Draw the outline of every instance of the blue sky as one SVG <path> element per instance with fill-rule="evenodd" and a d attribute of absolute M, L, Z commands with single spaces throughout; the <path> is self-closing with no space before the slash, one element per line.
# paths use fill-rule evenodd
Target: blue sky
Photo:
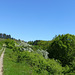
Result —
<path fill-rule="evenodd" d="M 75 36 L 75 0 L 0 0 L 0 33 L 2 33 L 11 34 L 13 38 L 21 39 L 26 41 L 35 40 L 51 40 L 55 35 L 62 34 L 68 34 L 66 33 L 74 34 Z"/>

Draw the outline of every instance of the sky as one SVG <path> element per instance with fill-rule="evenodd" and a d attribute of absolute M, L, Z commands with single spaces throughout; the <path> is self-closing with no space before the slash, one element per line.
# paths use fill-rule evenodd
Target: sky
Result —
<path fill-rule="evenodd" d="M 55 35 L 67 34 L 67 33 L 75 35 L 75 0 L 0 0 L 0 33 L 4 33 L 9 34 L 13 37 L 17 39 L 20 39 L 25 41 L 44 40 L 52 40 Z"/>

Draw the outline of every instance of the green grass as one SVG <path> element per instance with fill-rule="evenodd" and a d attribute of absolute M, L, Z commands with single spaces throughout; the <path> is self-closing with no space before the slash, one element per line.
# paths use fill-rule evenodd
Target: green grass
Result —
<path fill-rule="evenodd" d="M 5 48 L 1 49 L 0 50 L 0 57 L 2 53 L 4 49 Z"/>
<path fill-rule="evenodd" d="M 2 50 L 0 50 L 0 57 L 2 53 Z"/>
<path fill-rule="evenodd" d="M 2 50 L 1 50 L 3 46 L 5 39 L 0 38 L 0 57 L 4 49 Z"/>
<path fill-rule="evenodd" d="M 4 57 L 4 63 L 3 64 L 4 66 L 3 71 L 4 69 L 3 75 L 39 75 L 32 69 L 33 68 L 29 66 L 25 61 L 21 63 L 16 63 L 15 59 L 13 59 L 10 57 L 10 53 L 11 55 L 12 51 L 8 49 L 6 49 Z M 42 74 L 41 73 L 41 75 L 42 75 Z"/>

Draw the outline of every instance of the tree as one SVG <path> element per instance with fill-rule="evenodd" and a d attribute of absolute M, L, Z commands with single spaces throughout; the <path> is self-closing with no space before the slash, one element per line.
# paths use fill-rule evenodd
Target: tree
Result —
<path fill-rule="evenodd" d="M 59 59 L 61 62 L 64 67 L 67 63 L 69 66 L 70 62 L 72 62 L 74 58 L 73 56 L 75 53 L 75 36 L 70 34 L 65 34 L 67 35 L 60 35 L 55 38 L 51 44 L 48 49 L 49 54 L 49 58 Z"/>
<path fill-rule="evenodd" d="M 2 33 L 0 33 L 0 38 L 2 38 Z"/>
<path fill-rule="evenodd" d="M 8 38 L 11 39 L 11 35 L 8 35 Z"/>
<path fill-rule="evenodd" d="M 6 34 L 3 34 L 3 38 L 5 39 L 6 38 Z"/>

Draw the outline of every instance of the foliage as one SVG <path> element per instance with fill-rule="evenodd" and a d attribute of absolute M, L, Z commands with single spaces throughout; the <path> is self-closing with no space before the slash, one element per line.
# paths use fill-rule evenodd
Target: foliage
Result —
<path fill-rule="evenodd" d="M 9 39 L 7 38 L 11 39 L 11 35 L 7 35 L 4 33 L 5 34 L 0 33 L 0 38 Z"/>
<path fill-rule="evenodd" d="M 60 74 L 62 75 L 62 70 L 63 72 L 62 67 L 58 62 L 57 62 L 53 59 L 43 59 L 45 58 L 41 55 L 37 53 L 25 51 L 21 51 L 20 48 L 17 47 L 15 51 L 13 49 L 13 53 L 11 54 L 13 54 L 12 59 L 16 58 L 15 59 L 17 64 L 18 63 L 20 63 L 27 62 L 32 68 L 33 66 L 33 70 L 37 72 L 36 73 L 40 74 L 45 71 L 47 74 L 61 75 Z M 14 56 L 15 56 L 16 57 L 14 57 Z"/>
<path fill-rule="evenodd" d="M 2 42 L 1 40 L 0 44 L 1 49 L 4 42 L 5 43 L 7 48 L 6 49 L 4 59 L 4 75 L 75 75 L 75 36 L 70 34 L 66 34 L 64 35 L 59 35 L 54 38 L 52 39 L 54 40 L 48 41 L 39 40 L 33 41 L 29 41 L 28 43 L 20 40 L 19 41 L 17 40 L 7 39 L 3 40 L 2 38 Z M 49 56 L 49 58 L 47 57 Z M 49 52 L 49 55 L 48 54 Z"/>
<path fill-rule="evenodd" d="M 49 55 L 50 58 L 59 59 L 61 62 L 63 66 L 68 65 L 70 65 L 70 62 L 72 62 L 74 58 L 73 55 L 74 57 L 75 51 L 75 36 L 73 35 L 68 34 L 64 35 L 60 35 L 55 38 L 51 44 L 48 49 Z"/>
<path fill-rule="evenodd" d="M 34 41 L 29 41 L 28 43 L 31 45 L 33 45 L 33 49 L 35 50 L 39 49 L 42 50 L 40 49 L 45 50 L 46 50 L 49 45 L 50 45 L 52 41 L 46 41 L 40 40 L 36 40 Z"/>
<path fill-rule="evenodd" d="M 11 39 L 7 39 L 6 38 L 5 43 L 8 48 L 13 48 L 15 46 L 16 42 L 16 41 Z"/>

